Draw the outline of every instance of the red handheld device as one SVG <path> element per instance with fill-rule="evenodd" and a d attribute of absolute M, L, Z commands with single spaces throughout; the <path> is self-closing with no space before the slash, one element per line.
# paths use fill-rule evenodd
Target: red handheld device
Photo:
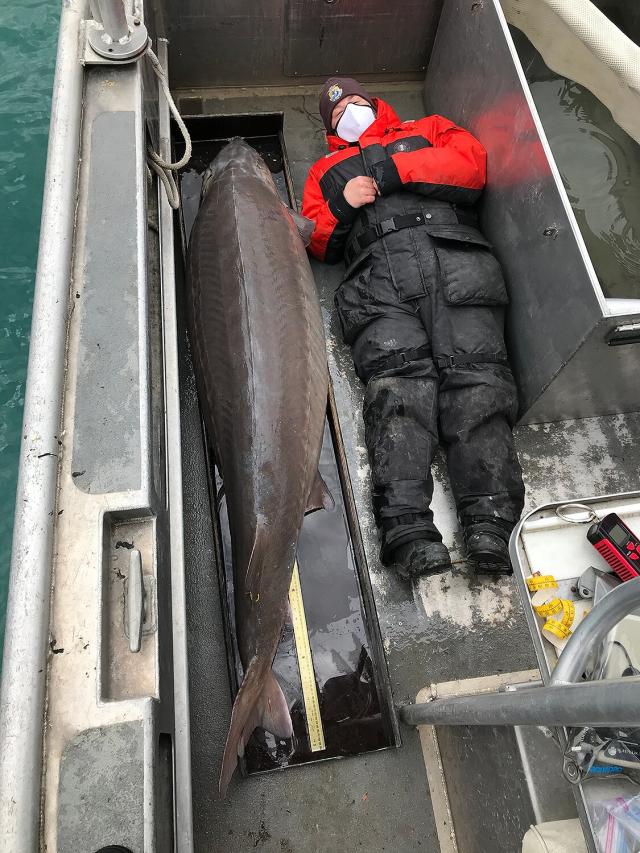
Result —
<path fill-rule="evenodd" d="M 587 538 L 594 546 L 620 579 L 624 581 L 640 576 L 640 540 L 615 513 L 610 513 L 601 520 L 592 524 L 587 533 Z"/>

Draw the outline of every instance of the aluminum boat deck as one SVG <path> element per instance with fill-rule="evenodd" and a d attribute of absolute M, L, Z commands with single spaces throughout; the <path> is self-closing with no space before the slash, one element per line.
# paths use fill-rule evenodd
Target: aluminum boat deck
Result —
<path fill-rule="evenodd" d="M 86 0 L 66 0 L 63 6 L 32 334 L 0 707 L 0 847 L 12 853 L 96 853 L 115 845 L 131 853 L 244 851 L 332 853 L 339 850 L 515 853 L 530 824 L 576 816 L 558 748 L 533 728 L 439 728 L 440 757 L 414 729 L 402 726 L 400 747 L 235 779 L 225 802 L 217 799 L 217 779 L 231 708 L 224 623 L 202 430 L 184 321 L 182 249 L 179 220 L 145 161 L 148 142 L 167 160 L 173 151 L 169 108 L 147 56 L 119 66 L 96 54 L 86 36 L 97 32 Z M 313 0 L 238 5 L 232 15 L 222 2 L 137 2 L 129 27 L 146 26 L 184 116 L 280 115 L 294 197 L 299 200 L 310 164 L 325 153 L 323 128 L 316 111 L 318 83 L 336 70 L 361 75 L 371 93 L 389 101 L 404 120 L 439 110 L 478 134 L 489 150 L 490 176 L 481 214 L 507 274 L 510 290 L 509 343 L 521 392 L 524 419 L 515 431 L 530 508 L 552 501 L 637 490 L 640 461 L 640 396 L 635 339 L 620 339 L 640 316 L 609 312 L 548 147 L 497 0 L 410 3 L 404 17 L 376 0 L 363 12 L 349 0 L 319 5 Z M 363 391 L 337 327 L 332 298 L 342 269 L 312 263 L 324 314 L 331 383 L 394 702 L 409 703 L 428 685 L 491 676 L 496 684 L 534 680 L 536 661 L 514 578 L 477 578 L 465 562 L 443 458 L 435 461 L 433 511 L 455 563 L 449 573 L 407 584 L 379 562 L 361 414 Z"/>

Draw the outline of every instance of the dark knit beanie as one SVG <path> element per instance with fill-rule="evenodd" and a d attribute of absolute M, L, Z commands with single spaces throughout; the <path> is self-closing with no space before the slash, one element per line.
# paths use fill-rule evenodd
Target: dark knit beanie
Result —
<path fill-rule="evenodd" d="M 358 95 L 364 99 L 375 109 L 373 101 L 371 97 L 359 82 L 355 79 L 343 77 L 332 77 L 325 82 L 322 88 L 319 99 L 319 111 L 326 129 L 327 133 L 332 133 L 331 117 L 334 107 L 344 98 L 351 95 Z"/>

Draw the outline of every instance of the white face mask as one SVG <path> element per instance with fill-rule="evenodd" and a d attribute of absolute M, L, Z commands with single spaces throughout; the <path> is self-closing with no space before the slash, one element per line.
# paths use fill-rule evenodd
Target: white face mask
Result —
<path fill-rule="evenodd" d="M 356 142 L 364 131 L 372 124 L 376 117 L 374 112 L 371 106 L 352 103 L 349 103 L 344 111 L 337 124 L 336 128 L 336 132 L 340 138 L 348 142 Z"/>

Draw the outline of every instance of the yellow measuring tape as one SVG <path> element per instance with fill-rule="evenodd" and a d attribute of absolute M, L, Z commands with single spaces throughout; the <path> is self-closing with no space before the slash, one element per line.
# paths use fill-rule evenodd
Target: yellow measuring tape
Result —
<path fill-rule="evenodd" d="M 569 626 L 561 621 L 552 618 L 548 618 L 542 628 L 542 633 L 548 633 L 563 641 L 572 635 L 572 631 Z"/>
<path fill-rule="evenodd" d="M 559 621 L 568 628 L 571 627 L 575 619 L 575 606 L 574 601 L 562 599 L 562 616 Z"/>
<path fill-rule="evenodd" d="M 525 579 L 530 592 L 533 592 L 546 589 L 555 589 L 559 587 L 554 576 L 550 575 L 545 575 L 535 574 Z"/>
<path fill-rule="evenodd" d="M 297 562 L 295 562 L 289 592 L 289 599 L 292 617 L 298 662 L 302 687 L 311 752 L 323 751 L 326 747 L 310 646 Z"/>
<path fill-rule="evenodd" d="M 563 599 L 561 602 L 562 608 L 562 615 L 560 619 L 550 618 L 547 619 L 542 629 L 543 633 L 547 632 L 561 640 L 567 639 L 573 633 L 572 628 L 575 617 L 575 606 L 573 601 Z"/>
<path fill-rule="evenodd" d="M 538 605 L 533 605 L 535 612 L 540 616 L 544 618 L 560 612 L 563 608 L 562 600 L 558 598 L 551 598 L 550 600 Z"/>

